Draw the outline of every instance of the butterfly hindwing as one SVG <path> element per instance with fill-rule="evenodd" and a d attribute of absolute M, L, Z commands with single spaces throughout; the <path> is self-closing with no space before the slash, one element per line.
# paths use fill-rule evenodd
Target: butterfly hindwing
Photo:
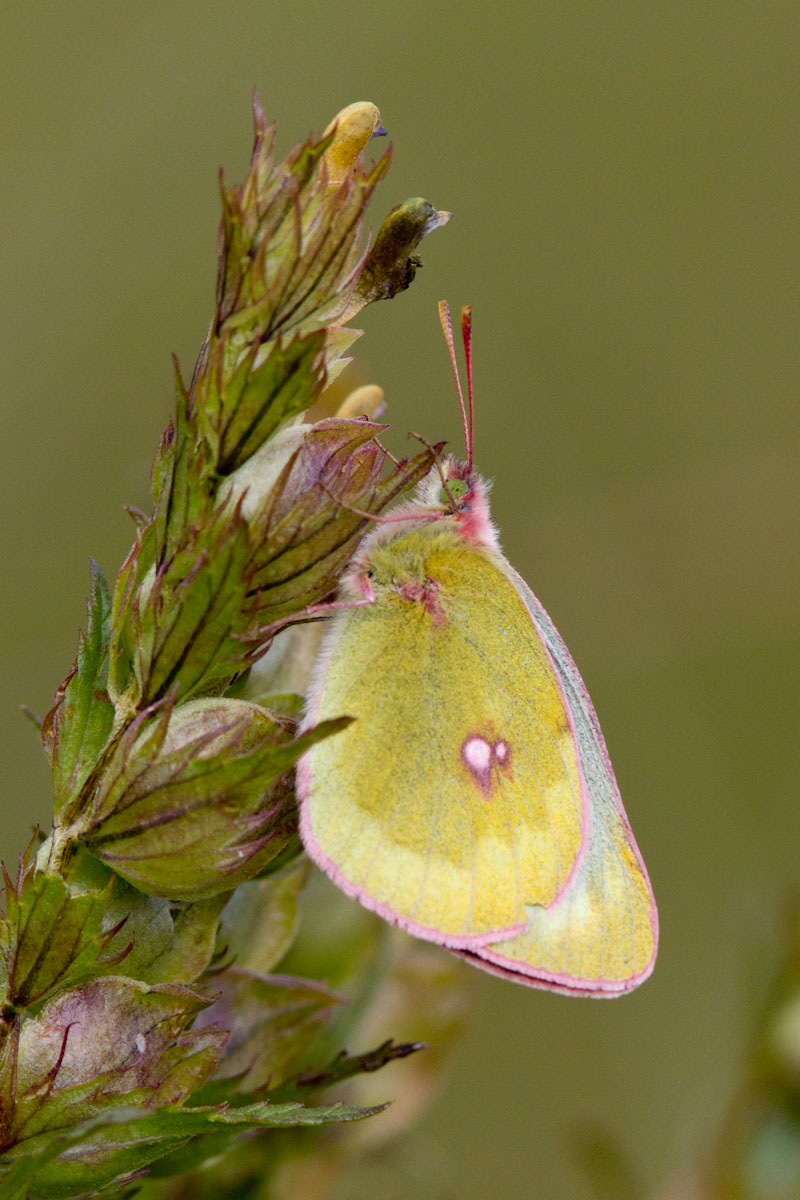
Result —
<path fill-rule="evenodd" d="M 651 972 L 656 956 L 658 933 L 657 915 L 649 879 L 626 817 L 596 714 L 575 664 L 550 619 L 522 579 L 506 563 L 505 568 L 522 597 L 556 671 L 573 727 L 579 764 L 588 803 L 589 827 L 586 848 L 569 888 L 550 906 L 527 905 L 527 929 L 505 942 L 482 947 L 474 964 L 531 985 L 580 994 L 618 994 L 637 986 Z"/>

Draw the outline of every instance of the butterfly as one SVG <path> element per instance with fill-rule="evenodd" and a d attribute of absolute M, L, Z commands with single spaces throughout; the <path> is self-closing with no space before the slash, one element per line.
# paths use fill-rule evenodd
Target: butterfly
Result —
<path fill-rule="evenodd" d="M 487 484 L 473 468 L 474 415 L 470 308 L 461 311 L 467 367 L 469 416 L 458 376 L 449 310 L 443 301 L 439 309 L 461 402 L 467 460 L 446 456 L 419 486 L 417 494 L 365 536 L 341 581 L 337 608 L 324 637 L 307 697 L 305 726 L 346 714 L 356 718 L 346 729 L 314 745 L 297 764 L 301 838 L 310 856 L 346 894 L 413 935 L 440 944 L 483 970 L 516 982 L 572 995 L 613 996 L 632 990 L 652 972 L 657 948 L 658 918 L 650 882 L 628 822 L 594 708 L 571 656 L 543 607 L 504 556 L 490 515 Z"/>

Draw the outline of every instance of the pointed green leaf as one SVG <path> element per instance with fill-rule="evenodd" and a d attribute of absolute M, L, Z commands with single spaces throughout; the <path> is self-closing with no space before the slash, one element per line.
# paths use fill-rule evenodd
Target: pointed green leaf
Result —
<path fill-rule="evenodd" d="M 326 341 L 323 329 L 284 343 L 279 337 L 267 348 L 256 340 L 227 379 L 221 344 L 207 394 L 197 396 L 198 417 L 208 425 L 217 460 L 216 468 L 220 475 L 227 475 L 245 463 L 286 420 L 311 406 L 321 390 L 325 376 L 322 352 Z"/>
<path fill-rule="evenodd" d="M 115 1121 L 125 1121 L 142 1111 L 132 1106 L 123 1111 L 84 1121 L 70 1130 L 59 1131 L 25 1144 L 22 1150 L 14 1148 L 0 1156 L 0 1180 L 3 1186 L 4 1200 L 28 1200 L 33 1196 L 40 1196 L 39 1183 L 42 1170 L 61 1154 L 66 1155 L 72 1148 L 84 1143 L 94 1131 Z M 56 1178 L 50 1186 L 50 1200 L 63 1196 L 69 1197 L 77 1194 L 76 1189 L 65 1184 L 63 1179 Z"/>
<path fill-rule="evenodd" d="M 209 900 L 175 906 L 165 899 L 145 894 L 116 875 L 106 907 L 104 924 L 110 928 L 121 927 L 105 949 L 104 958 L 113 964 L 113 972 L 151 984 L 173 982 L 192 984 L 204 973 L 214 955 L 219 914 L 227 899 L 225 892 Z M 120 962 L 114 962 L 115 956 L 127 950 Z"/>
<path fill-rule="evenodd" d="M 74 892 L 63 879 L 30 869 L 24 876 L 19 895 L 7 878 L 6 885 L 9 914 L 0 937 L 0 948 L 8 970 L 7 999 L 16 1007 L 23 1008 L 41 1001 L 56 989 L 63 989 L 87 975 L 104 973 L 106 966 L 98 961 L 105 950 L 108 938 L 100 932 L 109 892 Z"/>
<path fill-rule="evenodd" d="M 163 1108 L 158 1111 L 129 1106 L 85 1122 L 73 1130 L 47 1133 L 17 1145 L 0 1158 L 0 1178 L 4 1200 L 62 1200 L 85 1195 L 114 1183 L 121 1184 L 143 1168 L 193 1138 L 198 1138 L 196 1162 L 204 1161 L 207 1146 L 218 1153 L 218 1143 L 208 1135 L 224 1131 L 232 1135 L 255 1129 L 306 1127 L 361 1120 L 381 1112 L 385 1105 L 363 1108 L 338 1104 L 308 1109 L 299 1104 L 273 1104 L 263 1101 L 227 1109 Z"/>
<path fill-rule="evenodd" d="M 57 693 L 55 703 L 44 724 L 43 736 L 52 758 L 55 811 L 57 815 L 80 791 L 108 738 L 114 718 L 114 708 L 108 694 L 108 631 L 111 601 L 108 585 L 96 564 L 91 562 L 91 590 L 88 602 L 88 617 L 86 633 L 80 637 L 78 654 L 72 671 Z"/>
<path fill-rule="evenodd" d="M 86 846 L 114 870 L 142 890 L 174 899 L 198 900 L 231 890 L 239 883 L 257 876 L 296 835 L 298 821 L 291 769 L 302 753 L 317 741 L 345 727 L 349 717 L 326 722 L 296 737 L 292 721 L 280 720 L 249 702 L 235 699 L 205 699 L 176 707 L 162 736 L 163 715 L 149 726 L 138 718 L 107 765 L 106 777 L 80 837 Z"/>
<path fill-rule="evenodd" d="M 134 712 L 140 699 L 141 690 L 133 671 L 135 640 L 130 625 L 131 609 L 136 591 L 151 564 L 155 548 L 154 529 L 151 525 L 143 529 L 138 529 L 136 540 L 121 568 L 115 583 L 109 632 L 109 696 L 115 705 L 119 704 L 122 697 L 132 689 L 131 707 Z"/>
<path fill-rule="evenodd" d="M 153 474 L 153 488 L 155 504 L 152 527 L 154 535 L 154 563 L 159 568 L 170 562 L 175 554 L 186 544 L 188 533 L 202 524 L 209 513 L 212 492 L 207 481 L 213 470 L 213 464 L 207 445 L 198 435 L 197 422 L 191 399 L 184 386 L 176 365 L 176 405 L 174 423 L 169 426 L 162 441 Z M 200 362 L 205 361 L 202 351 Z"/>
<path fill-rule="evenodd" d="M 220 510 L 171 560 L 157 575 L 143 609 L 132 614 L 131 633 L 137 643 L 136 673 L 141 682 L 142 703 L 147 704 L 174 692 L 176 699 L 189 698 L 220 676 L 237 674 L 243 668 L 247 650 L 234 636 L 243 625 L 247 582 L 246 573 L 250 550 L 247 526 L 238 514 Z"/>
<path fill-rule="evenodd" d="M 194 981 L 188 976 L 175 975 L 171 979 L 162 977 L 154 965 L 169 955 L 175 935 L 175 923 L 170 903 L 162 898 L 148 895 L 133 887 L 119 876 L 114 876 L 106 911 L 106 921 L 110 928 L 121 926 L 107 948 L 106 955 L 112 959 L 130 945 L 124 958 L 113 966 L 113 973 L 148 983 L 174 982 L 189 983 Z M 102 863 L 103 870 L 109 869 Z"/>

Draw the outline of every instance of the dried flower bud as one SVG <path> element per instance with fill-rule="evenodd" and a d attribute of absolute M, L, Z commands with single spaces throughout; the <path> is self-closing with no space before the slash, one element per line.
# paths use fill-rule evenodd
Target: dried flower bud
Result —
<path fill-rule="evenodd" d="M 412 198 L 394 207 L 383 223 L 360 272 L 352 301 L 342 320 L 347 322 L 366 305 L 380 299 L 390 299 L 409 287 L 422 263 L 414 251 L 427 234 L 449 222 L 453 214 L 446 211 L 437 211 L 430 202 L 422 198 Z"/>

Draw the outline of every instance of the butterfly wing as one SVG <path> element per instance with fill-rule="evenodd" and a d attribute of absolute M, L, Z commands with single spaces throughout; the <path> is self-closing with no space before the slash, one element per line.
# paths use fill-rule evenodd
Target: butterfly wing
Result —
<path fill-rule="evenodd" d="M 595 711 L 574 662 L 544 609 L 517 573 L 505 562 L 503 568 L 524 602 L 558 678 L 573 731 L 579 766 L 588 805 L 588 832 L 586 848 L 568 887 L 548 906 L 528 904 L 526 930 L 502 942 L 485 946 L 466 955 L 474 965 L 519 982 L 572 994 L 613 995 L 629 991 L 643 981 L 653 970 L 658 943 L 658 918 L 650 882 L 626 816 Z"/>
<path fill-rule="evenodd" d="M 567 894 L 586 854 L 589 813 L 573 727 L 568 716 L 559 672 L 531 616 L 527 601 L 495 555 L 427 527 L 401 538 L 392 549 L 392 586 L 378 593 L 374 604 L 339 613 L 328 632 L 309 698 L 307 722 L 348 714 L 357 718 L 347 729 L 313 747 L 298 764 L 302 838 L 312 858 L 350 895 L 407 930 L 450 947 L 481 953 L 488 944 L 504 959 L 509 946 L 528 934 L 531 905 L 546 912 Z"/>

